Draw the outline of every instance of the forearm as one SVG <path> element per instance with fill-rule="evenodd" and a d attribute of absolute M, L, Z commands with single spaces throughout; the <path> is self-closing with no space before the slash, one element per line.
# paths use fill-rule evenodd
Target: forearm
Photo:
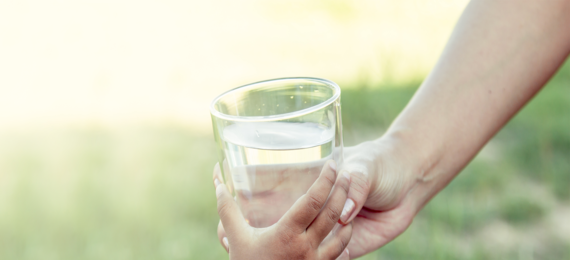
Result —
<path fill-rule="evenodd" d="M 405 109 L 391 126 L 385 138 L 397 139 L 401 144 L 403 149 L 409 151 L 416 164 L 414 169 L 420 182 L 412 192 L 417 198 L 418 210 L 458 174 L 492 136 L 538 92 L 564 61 L 570 51 L 570 1 L 566 0 L 537 1 L 533 0 L 516 1 L 502 0 L 474 0 L 469 4 L 459 21 L 438 63 Z"/>

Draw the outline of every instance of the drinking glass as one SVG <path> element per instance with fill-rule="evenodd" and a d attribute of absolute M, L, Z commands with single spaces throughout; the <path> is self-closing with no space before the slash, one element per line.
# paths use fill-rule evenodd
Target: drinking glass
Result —
<path fill-rule="evenodd" d="M 214 99 L 210 108 L 215 139 L 219 148 L 219 163 L 225 183 L 236 200 L 245 219 L 252 227 L 267 227 L 277 222 L 280 218 L 310 187 L 319 175 L 322 167 L 327 160 L 332 159 L 340 166 L 343 159 L 342 123 L 341 118 L 340 88 L 332 81 L 316 78 L 297 77 L 274 79 L 245 85 L 226 92 Z"/>

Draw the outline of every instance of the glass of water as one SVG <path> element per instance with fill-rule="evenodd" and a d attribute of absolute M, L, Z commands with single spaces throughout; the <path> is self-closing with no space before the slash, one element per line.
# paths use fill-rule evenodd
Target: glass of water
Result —
<path fill-rule="evenodd" d="M 279 219 L 310 187 L 317 178 L 325 162 L 330 159 L 334 159 L 340 167 L 343 158 L 342 125 L 341 120 L 340 89 L 336 83 L 324 79 L 299 77 L 274 79 L 250 84 L 233 89 L 217 97 L 212 103 L 210 108 L 215 136 L 220 151 L 219 162 L 225 183 L 234 196 L 246 220 L 252 227 L 266 227 L 276 223 Z"/>

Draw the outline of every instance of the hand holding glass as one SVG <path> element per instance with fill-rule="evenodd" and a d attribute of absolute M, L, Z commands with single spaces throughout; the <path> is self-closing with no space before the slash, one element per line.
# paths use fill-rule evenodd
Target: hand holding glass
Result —
<path fill-rule="evenodd" d="M 252 227 L 266 227 L 276 223 L 279 219 L 310 187 L 317 178 L 325 162 L 333 158 L 339 165 L 342 161 L 342 130 L 340 104 L 340 87 L 331 81 L 315 78 L 283 78 L 254 83 L 231 90 L 219 96 L 212 102 L 211 111 L 214 133 L 220 152 L 220 163 L 225 183 L 235 197 L 243 215 Z"/>

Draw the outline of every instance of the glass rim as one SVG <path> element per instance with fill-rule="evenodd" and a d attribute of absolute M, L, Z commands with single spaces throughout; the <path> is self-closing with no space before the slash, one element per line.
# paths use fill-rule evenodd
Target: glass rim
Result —
<path fill-rule="evenodd" d="M 331 104 L 340 97 L 340 87 L 334 82 L 323 78 L 307 77 L 285 77 L 283 78 L 277 78 L 260 81 L 240 86 L 225 92 L 216 97 L 211 103 L 210 110 L 211 115 L 217 118 L 223 119 L 231 121 L 248 122 L 271 121 L 275 121 L 284 119 L 288 119 L 308 114 L 319 110 Z M 236 116 L 224 114 L 216 109 L 215 106 L 221 98 L 231 93 L 250 88 L 255 89 L 260 84 L 275 81 L 284 81 L 287 80 L 304 80 L 320 82 L 333 89 L 333 95 L 328 99 L 316 105 L 306 108 L 291 112 L 268 116 Z"/>

